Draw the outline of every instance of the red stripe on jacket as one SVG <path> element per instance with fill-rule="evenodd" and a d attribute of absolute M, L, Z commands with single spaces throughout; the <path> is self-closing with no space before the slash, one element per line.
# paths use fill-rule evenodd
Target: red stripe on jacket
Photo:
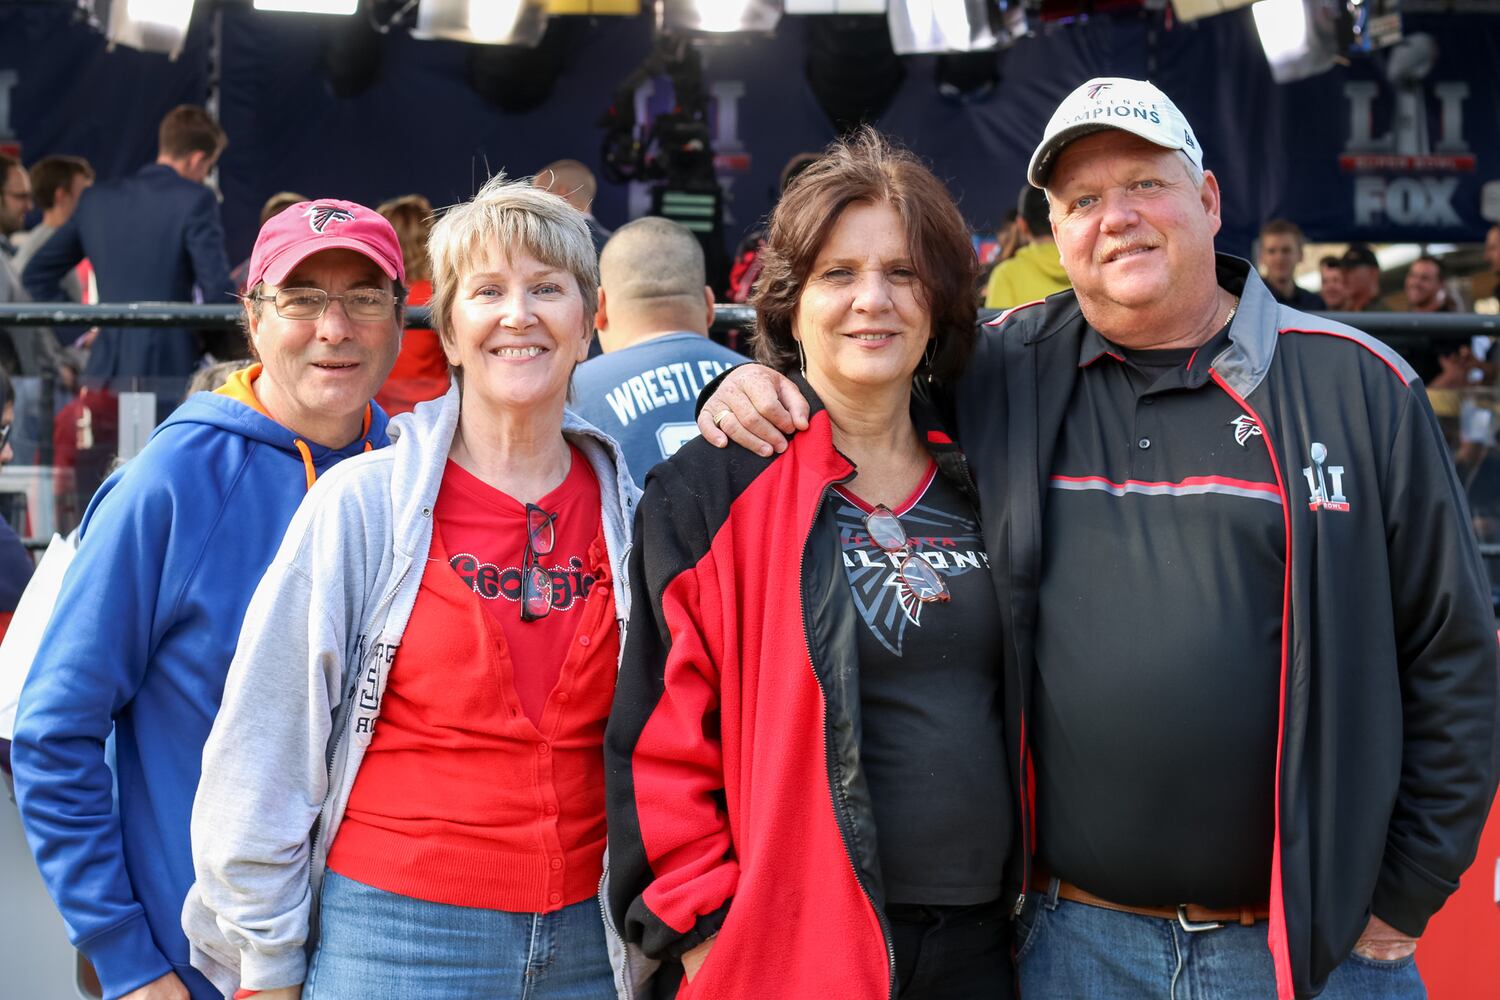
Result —
<path fill-rule="evenodd" d="M 1274 796 L 1274 824 L 1269 901 L 1268 946 L 1271 953 L 1279 1000 L 1293 1000 L 1295 994 L 1287 929 L 1282 864 L 1281 808 L 1282 804 L 1282 760 L 1286 734 L 1287 680 L 1289 669 L 1288 647 L 1291 625 L 1292 528 L 1286 486 L 1274 445 L 1263 430 L 1261 439 L 1268 451 L 1282 498 L 1285 547 L 1284 559 L 1283 600 L 1277 742 Z M 1215 371 L 1211 373 L 1212 380 L 1264 429 L 1266 425 L 1254 408 Z"/>

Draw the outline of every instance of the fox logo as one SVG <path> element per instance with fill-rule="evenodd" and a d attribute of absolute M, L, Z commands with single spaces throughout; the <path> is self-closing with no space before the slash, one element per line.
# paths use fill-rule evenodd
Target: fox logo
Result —
<path fill-rule="evenodd" d="M 1247 447 L 1248 439 L 1252 436 L 1262 436 L 1261 428 L 1255 419 L 1247 415 L 1241 415 L 1228 422 L 1234 429 L 1235 442 L 1242 447 Z"/>
<path fill-rule="evenodd" d="M 353 221 L 354 215 L 349 211 L 331 206 L 314 204 L 307 209 L 303 215 L 309 219 L 309 227 L 313 232 L 322 234 L 329 225 Z"/>

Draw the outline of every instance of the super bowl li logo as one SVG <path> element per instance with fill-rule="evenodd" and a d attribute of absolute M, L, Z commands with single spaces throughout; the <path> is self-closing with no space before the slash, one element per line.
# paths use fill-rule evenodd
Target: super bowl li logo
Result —
<path fill-rule="evenodd" d="M 1346 468 L 1339 466 L 1324 466 L 1328 456 L 1326 445 L 1315 441 L 1310 448 L 1310 456 L 1314 465 L 1304 467 L 1303 472 L 1308 483 L 1310 492 L 1309 510 L 1350 511 L 1350 505 L 1342 490 L 1342 478 Z"/>
<path fill-rule="evenodd" d="M 1384 63 L 1385 85 L 1373 80 L 1348 81 L 1342 86 L 1350 114 L 1349 137 L 1339 161 L 1341 170 L 1354 176 L 1354 213 L 1356 226 L 1366 227 L 1384 224 L 1424 227 L 1461 227 L 1464 223 L 1453 202 L 1462 176 L 1476 172 L 1477 160 L 1464 135 L 1464 102 L 1470 95 L 1470 85 L 1462 80 L 1428 81 L 1441 53 L 1433 36 L 1421 33 L 1408 36 L 1392 48 Z M 1375 132 L 1376 104 L 1390 102 L 1389 130 Z"/>

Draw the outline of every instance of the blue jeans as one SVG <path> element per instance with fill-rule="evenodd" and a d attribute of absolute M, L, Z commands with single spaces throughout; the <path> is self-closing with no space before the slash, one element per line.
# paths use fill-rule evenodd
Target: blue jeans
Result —
<path fill-rule="evenodd" d="M 515 913 L 434 903 L 386 892 L 327 871 L 321 893 L 320 935 L 304 987 L 303 1000 L 590 1000 L 614 1000 L 615 994 L 599 904 L 592 898 L 547 914 Z"/>
<path fill-rule="evenodd" d="M 1016 925 L 1021 996 L 1054 1000 L 1275 1000 L 1276 990 L 1265 921 L 1249 926 L 1230 924 L 1216 930 L 1187 932 L 1175 921 L 1120 912 L 1057 898 L 1046 892 L 1031 892 Z M 1426 994 L 1413 957 L 1390 962 L 1376 961 L 1352 954 L 1333 971 L 1319 1000 L 1425 1000 Z"/>

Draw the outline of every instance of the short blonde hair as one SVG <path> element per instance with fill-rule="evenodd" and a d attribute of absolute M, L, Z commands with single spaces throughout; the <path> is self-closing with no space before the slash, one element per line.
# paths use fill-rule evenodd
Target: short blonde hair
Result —
<path fill-rule="evenodd" d="M 490 248 L 507 253 L 518 247 L 547 266 L 567 271 L 575 278 L 583 300 L 585 322 L 591 327 L 597 309 L 598 271 L 597 255 L 584 215 L 561 198 L 524 180 L 510 181 L 499 173 L 487 181 L 471 201 L 448 208 L 434 226 L 427 244 L 432 273 L 431 323 L 445 344 L 452 344 L 451 310 L 462 280 Z"/>

